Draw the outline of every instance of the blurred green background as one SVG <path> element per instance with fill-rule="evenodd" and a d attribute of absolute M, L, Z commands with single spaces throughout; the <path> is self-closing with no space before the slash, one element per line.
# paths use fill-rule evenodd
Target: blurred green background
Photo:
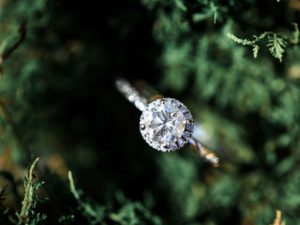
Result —
<path fill-rule="evenodd" d="M 34 211 L 47 215 L 46 219 L 40 222 L 32 220 L 30 224 L 102 224 L 140 225 L 144 224 L 193 225 L 235 224 L 246 225 L 270 225 L 274 220 L 276 209 L 281 209 L 285 224 L 300 224 L 300 56 L 298 23 L 300 18 L 300 3 L 296 0 L 277 1 L 273 0 L 260 1 L 256 0 L 197 0 L 193 1 L 175 0 L 74 1 L 68 0 L 0 0 L 0 191 L 6 186 L 4 199 L 0 198 L 1 205 L 0 224 L 14 224 L 12 218 L 22 205 L 24 173 L 36 157 L 40 157 L 36 172 L 37 180 L 46 182 L 38 190 Z M 142 139 L 138 127 L 140 113 L 115 90 L 114 81 L 119 74 L 131 81 L 146 81 L 166 96 L 178 98 L 192 110 L 195 121 L 201 123 L 222 146 L 220 168 L 214 168 L 187 148 L 171 153 L 161 153 L 150 148 Z M 72 170 L 75 182 L 82 191 L 83 205 L 76 202 L 70 191 L 67 178 L 67 170 Z M 97 209 L 97 219 L 91 219 L 81 207 L 88 204 Z"/>

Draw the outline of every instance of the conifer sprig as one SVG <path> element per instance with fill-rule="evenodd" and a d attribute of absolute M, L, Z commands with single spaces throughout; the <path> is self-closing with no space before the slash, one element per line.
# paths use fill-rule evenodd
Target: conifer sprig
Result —
<path fill-rule="evenodd" d="M 266 46 L 273 57 L 277 59 L 281 62 L 282 62 L 283 56 L 286 50 L 288 43 L 293 45 L 297 45 L 299 42 L 299 32 L 298 25 L 297 23 L 293 23 L 294 30 L 292 33 L 292 38 L 289 38 L 279 34 L 272 32 L 265 32 L 258 36 L 254 35 L 252 40 L 240 38 L 235 35 L 231 33 L 227 33 L 228 38 L 232 40 L 238 44 L 246 46 L 250 46 L 252 47 L 253 55 L 254 58 L 257 58 L 261 43 L 263 41 L 267 38 L 267 42 Z"/>
<path fill-rule="evenodd" d="M 268 36 L 268 42 L 267 46 L 269 47 L 269 50 L 273 56 L 279 60 L 281 63 L 282 61 L 283 53 L 285 52 L 285 48 L 287 44 L 287 43 L 283 38 L 278 36 L 277 34 L 273 34 L 273 35 Z"/>
<path fill-rule="evenodd" d="M 41 184 L 42 183 L 37 183 L 35 177 L 34 172 L 33 174 L 36 165 L 40 158 L 36 158 L 32 164 L 25 178 L 25 182 L 24 184 L 25 188 L 24 192 L 24 196 L 21 209 L 19 213 L 17 213 L 18 220 L 17 224 L 20 225 L 36 225 L 40 223 L 42 221 L 46 219 L 46 215 L 45 214 L 35 213 L 34 209 L 36 205 L 36 201 L 35 194 L 36 190 L 40 188 Z"/>
<path fill-rule="evenodd" d="M 82 197 L 82 192 L 76 188 L 75 182 L 74 181 L 73 176 L 71 171 L 69 171 L 68 174 L 68 178 L 69 182 L 70 190 L 74 197 L 77 202 L 79 209 L 84 217 L 88 220 L 90 224 L 98 224 L 105 225 L 104 221 L 103 223 L 104 210 L 102 207 L 96 206 L 86 201 L 83 201 L 81 195 Z"/>

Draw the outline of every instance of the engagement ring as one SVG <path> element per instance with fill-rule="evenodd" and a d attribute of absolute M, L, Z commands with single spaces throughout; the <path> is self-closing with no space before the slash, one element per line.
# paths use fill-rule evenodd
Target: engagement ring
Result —
<path fill-rule="evenodd" d="M 131 85 L 127 80 L 120 78 L 116 80 L 116 86 L 119 91 L 142 112 L 140 119 L 139 126 L 141 134 L 145 141 L 153 148 L 163 152 L 174 151 L 181 148 L 188 143 L 203 157 L 217 167 L 220 159 L 212 152 L 205 147 L 193 136 L 194 130 L 194 126 L 198 126 L 194 122 L 190 111 L 183 103 L 173 98 L 166 98 L 159 95 L 148 94 L 154 91 L 150 88 L 144 88 L 144 95 Z M 150 95 L 147 99 L 146 95 Z"/>

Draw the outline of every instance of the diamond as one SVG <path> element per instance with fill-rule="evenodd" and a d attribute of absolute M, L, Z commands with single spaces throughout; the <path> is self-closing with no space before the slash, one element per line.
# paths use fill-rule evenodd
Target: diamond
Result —
<path fill-rule="evenodd" d="M 192 134 L 193 130 L 193 126 L 192 117 L 190 111 L 179 101 L 175 99 L 169 98 L 164 98 L 153 101 L 149 104 L 143 112 L 140 119 L 140 130 L 143 137 L 148 144 L 154 148 L 161 151 L 173 151 L 179 148 L 183 147 L 183 145 L 187 143 Z"/>

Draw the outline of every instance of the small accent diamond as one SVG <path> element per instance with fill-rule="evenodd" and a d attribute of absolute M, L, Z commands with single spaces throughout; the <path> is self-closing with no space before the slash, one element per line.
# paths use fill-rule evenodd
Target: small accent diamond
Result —
<path fill-rule="evenodd" d="M 193 130 L 193 124 L 192 123 L 188 123 L 186 126 L 186 129 L 189 130 Z"/>
<path fill-rule="evenodd" d="M 189 131 L 185 131 L 183 134 L 183 138 L 187 140 L 189 140 L 191 136 L 191 133 Z"/>

